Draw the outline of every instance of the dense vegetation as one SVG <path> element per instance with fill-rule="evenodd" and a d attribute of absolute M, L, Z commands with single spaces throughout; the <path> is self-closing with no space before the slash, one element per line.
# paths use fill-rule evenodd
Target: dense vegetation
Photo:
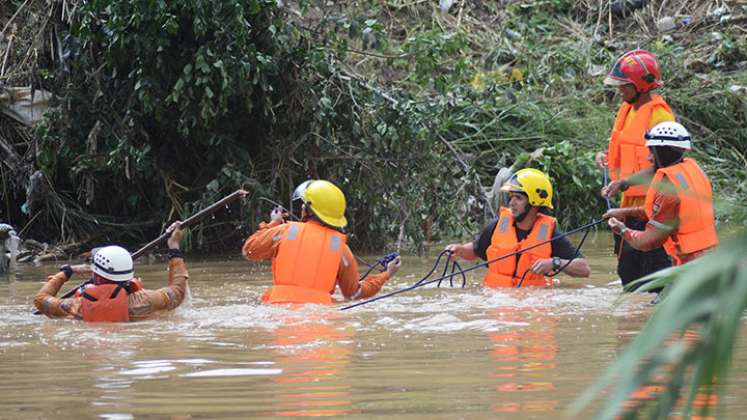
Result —
<path fill-rule="evenodd" d="M 20 39 L 6 52 L 13 69 L 0 76 L 0 84 L 28 84 L 54 92 L 57 98 L 43 123 L 30 133 L 3 118 L 0 135 L 25 160 L 13 163 L 3 158 L 3 220 L 25 228 L 25 236 L 82 244 L 105 240 L 139 243 L 153 237 L 172 219 L 186 216 L 241 186 L 253 193 L 241 211 L 220 215 L 193 233 L 194 248 L 236 247 L 238 238 L 248 233 L 271 207 L 262 196 L 286 203 L 294 186 L 306 178 L 328 178 L 346 190 L 353 245 L 379 250 L 398 242 L 417 249 L 430 240 L 472 234 L 496 208 L 489 188 L 499 167 L 536 166 L 551 173 L 557 192 L 556 212 L 567 228 L 599 215 L 604 207 L 596 195 L 603 178 L 591 156 L 604 147 L 619 99 L 600 82 L 614 59 L 629 48 L 642 47 L 654 51 L 661 61 L 666 87 L 661 91 L 696 138 L 697 156 L 714 180 L 717 195 L 728 203 L 742 203 L 747 196 L 747 158 L 746 101 L 747 34 L 738 27 L 746 12 L 737 5 L 714 13 L 721 2 L 653 1 L 643 9 L 617 14 L 598 2 L 561 0 L 456 2 L 444 12 L 435 1 L 300 2 L 282 5 L 274 0 L 186 0 L 178 2 L 115 0 L 52 2 L 11 0 L 0 11 L 0 23 Z M 48 189 L 26 192 L 30 174 L 40 169 Z M 666 16 L 674 17 L 674 30 L 661 34 L 655 23 Z M 731 206 L 719 214 L 723 221 L 736 214 Z M 4 29 L 0 47 L 9 48 L 8 38 Z"/>

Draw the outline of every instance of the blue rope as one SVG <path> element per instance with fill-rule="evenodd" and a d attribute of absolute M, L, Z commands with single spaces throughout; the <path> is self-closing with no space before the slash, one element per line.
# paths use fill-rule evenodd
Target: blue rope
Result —
<path fill-rule="evenodd" d="M 603 185 L 605 188 L 608 184 L 608 170 L 606 167 L 603 172 Z M 607 208 L 608 210 L 611 209 L 611 205 L 609 197 L 605 197 Z"/>
<path fill-rule="evenodd" d="M 548 273 L 547 276 L 550 277 L 554 277 L 565 269 L 573 260 L 579 256 L 581 247 L 582 247 L 590 231 L 591 230 L 586 230 L 580 242 L 576 249 L 575 255 L 564 264 L 564 265 L 554 272 Z M 521 288 L 526 275 L 531 269 L 527 269 L 523 274 L 519 282 L 515 288 Z"/>
<path fill-rule="evenodd" d="M 452 267 L 451 271 L 454 275 L 458 275 L 462 270 L 458 263 L 454 260 L 450 261 L 449 258 L 450 251 L 444 250 L 438 256 L 436 261 L 430 271 L 422 278 L 414 284 L 417 285 L 427 281 L 434 272 L 439 265 L 442 257 L 446 255 L 447 257 L 446 263 L 442 274 L 440 278 L 442 280 L 448 277 L 450 282 L 450 287 L 453 287 L 453 276 L 446 276 L 451 262 L 454 263 L 450 266 Z M 461 287 L 465 287 L 466 283 L 466 277 L 462 272 L 463 281 Z M 441 281 L 438 282 L 438 288 L 441 284 Z M 458 268 L 459 272 L 455 272 Z"/>
<path fill-rule="evenodd" d="M 347 310 L 352 308 L 370 303 L 389 297 L 445 279 L 445 278 L 466 273 L 495 262 L 541 246 L 553 241 L 580 231 L 587 229 L 605 221 L 601 219 L 576 228 L 562 234 L 539 243 L 493 259 L 475 265 L 469 268 L 434 279 L 426 281 L 422 280 L 408 287 L 383 295 L 349 305 L 342 308 L 339 310 Z"/>
<path fill-rule="evenodd" d="M 382 272 L 387 269 L 387 265 L 396 258 L 399 257 L 399 253 L 394 252 L 385 255 L 372 265 L 369 265 L 369 268 L 365 274 L 359 279 L 359 283 L 364 281 L 368 275 L 372 272 L 374 268 L 381 267 L 379 268 Z"/>

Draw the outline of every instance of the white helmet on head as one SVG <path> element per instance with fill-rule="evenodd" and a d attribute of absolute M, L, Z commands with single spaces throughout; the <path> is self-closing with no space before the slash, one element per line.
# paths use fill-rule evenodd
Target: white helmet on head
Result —
<path fill-rule="evenodd" d="M 666 121 L 658 124 L 646 132 L 645 137 L 647 147 L 667 146 L 689 150 L 691 149 L 691 138 L 685 127 L 678 123 L 670 121 Z"/>
<path fill-rule="evenodd" d="M 129 252 L 120 246 L 108 246 L 100 249 L 94 254 L 92 272 L 108 280 L 116 282 L 123 282 L 132 280 L 134 272 L 133 261 Z"/>

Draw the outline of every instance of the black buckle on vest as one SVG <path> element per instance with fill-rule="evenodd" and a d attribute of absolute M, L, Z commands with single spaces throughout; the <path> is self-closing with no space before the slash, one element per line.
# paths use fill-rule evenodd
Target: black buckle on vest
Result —
<path fill-rule="evenodd" d="M 81 293 L 81 297 L 82 297 L 91 301 L 94 302 L 98 301 L 98 299 L 90 295 L 84 291 Z"/>

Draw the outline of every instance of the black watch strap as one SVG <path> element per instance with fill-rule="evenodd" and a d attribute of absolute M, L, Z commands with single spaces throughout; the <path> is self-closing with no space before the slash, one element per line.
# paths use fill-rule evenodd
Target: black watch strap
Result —
<path fill-rule="evenodd" d="M 72 276 L 74 272 L 73 271 L 70 264 L 66 264 L 62 266 L 61 265 L 60 269 L 65 275 L 67 279 L 70 279 Z"/>
<path fill-rule="evenodd" d="M 183 252 L 179 249 L 175 249 L 169 248 L 167 252 L 168 259 L 175 258 L 184 258 L 184 256 Z"/>
<path fill-rule="evenodd" d="M 553 266 L 553 270 L 557 270 L 559 269 L 561 265 L 561 261 L 559 257 L 553 257 L 552 260 Z"/>
<path fill-rule="evenodd" d="M 625 192 L 630 187 L 630 183 L 625 180 L 621 180 L 620 183 L 620 191 Z"/>

